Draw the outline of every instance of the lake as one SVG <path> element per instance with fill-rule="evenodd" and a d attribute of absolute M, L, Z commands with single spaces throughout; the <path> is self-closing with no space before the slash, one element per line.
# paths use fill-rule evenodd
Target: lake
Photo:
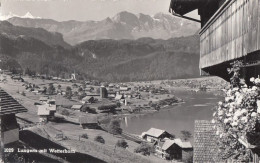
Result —
<path fill-rule="evenodd" d="M 193 92 L 185 90 L 175 90 L 174 95 L 183 99 L 186 103 L 182 103 L 175 106 L 171 106 L 167 109 L 163 109 L 158 112 L 153 113 L 136 117 L 128 118 L 122 123 L 122 127 L 124 131 L 135 134 L 139 135 L 143 132 L 146 131 L 152 127 L 165 130 L 179 137 L 180 131 L 185 130 L 190 131 L 193 135 L 194 131 L 194 120 L 211 120 L 213 112 L 212 108 L 217 105 L 217 102 L 223 100 L 223 97 L 212 94 L 214 93 L 198 91 L 200 92 Z M 189 140 L 193 143 L 193 139 Z"/>

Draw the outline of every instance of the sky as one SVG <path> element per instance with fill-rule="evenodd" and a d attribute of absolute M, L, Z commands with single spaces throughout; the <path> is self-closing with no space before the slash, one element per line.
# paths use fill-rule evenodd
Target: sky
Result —
<path fill-rule="evenodd" d="M 170 4 L 170 0 L 0 0 L 1 4 L 0 15 L 7 15 L 11 13 L 14 15 L 22 16 L 29 12 L 35 17 L 48 18 L 53 19 L 58 21 L 75 20 L 83 21 L 92 20 L 100 20 L 104 19 L 108 17 L 112 17 L 119 12 L 123 11 L 127 11 L 136 14 L 141 13 L 151 15 L 153 15 L 159 12 L 168 13 L 169 6 Z M 198 18 L 196 11 L 190 14 L 191 17 Z"/>

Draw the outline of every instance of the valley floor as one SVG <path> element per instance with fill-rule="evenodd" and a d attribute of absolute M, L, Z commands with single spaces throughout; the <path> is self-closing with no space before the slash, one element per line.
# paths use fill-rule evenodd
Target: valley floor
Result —
<path fill-rule="evenodd" d="M 126 150 L 115 146 L 116 142 L 123 137 L 119 136 L 115 136 L 102 130 L 88 129 L 83 129 L 80 125 L 70 122 L 64 122 L 60 123 L 56 122 L 49 122 L 45 124 L 39 123 L 39 118 L 37 115 L 37 107 L 33 104 L 39 101 L 40 95 L 27 91 L 25 89 L 22 82 L 12 80 L 9 76 L 6 83 L 0 83 L 0 87 L 6 91 L 11 95 L 24 106 L 28 109 L 28 113 L 17 114 L 18 121 L 23 129 L 20 133 L 20 136 L 31 137 L 36 137 L 43 141 L 36 144 L 29 144 L 33 143 L 27 139 L 23 139 L 24 143 L 27 143 L 31 146 L 35 148 L 51 148 L 45 141 L 51 141 L 65 148 L 74 150 L 78 153 L 74 158 L 83 159 L 93 159 L 102 160 L 106 162 L 139 162 L 141 163 L 152 162 L 156 163 L 161 162 L 168 162 L 170 161 L 163 160 L 152 155 L 148 156 L 143 156 L 143 155 L 134 153 L 134 150 L 139 144 L 132 141 L 126 140 L 129 146 Z M 58 158 L 62 160 L 66 160 L 69 162 L 80 162 L 76 160 L 78 159 L 73 160 L 73 157 L 69 156 L 59 155 L 55 155 L 54 159 L 58 157 Z M 33 79 L 35 80 L 30 79 L 30 82 L 34 82 L 38 85 L 47 85 L 53 81 L 44 80 Z M 105 140 L 105 144 L 99 143 L 93 140 L 97 136 L 102 136 Z M 78 104 L 78 102 L 68 100 L 61 98 L 63 103 Z M 89 138 L 88 139 L 80 138 L 81 134 L 87 134 Z M 72 83 L 67 83 L 58 83 L 64 87 Z M 63 139 L 57 139 L 57 135 L 62 134 Z M 21 92 L 25 92 L 25 96 L 21 95 Z M 59 98 L 57 94 L 56 99 Z"/>

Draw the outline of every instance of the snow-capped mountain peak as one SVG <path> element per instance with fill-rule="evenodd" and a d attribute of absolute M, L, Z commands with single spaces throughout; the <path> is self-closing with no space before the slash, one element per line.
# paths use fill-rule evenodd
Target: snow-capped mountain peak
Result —
<path fill-rule="evenodd" d="M 26 18 L 35 19 L 39 19 L 42 17 L 35 17 L 29 12 L 27 12 L 24 16 L 20 16 L 15 14 L 11 12 L 7 13 L 9 14 L 4 15 L 0 13 L 0 21 L 8 20 L 9 19 L 13 17 Z"/>
<path fill-rule="evenodd" d="M 28 12 L 23 16 L 21 17 L 24 18 L 29 18 L 33 19 L 34 18 L 32 14 L 29 12 Z"/>

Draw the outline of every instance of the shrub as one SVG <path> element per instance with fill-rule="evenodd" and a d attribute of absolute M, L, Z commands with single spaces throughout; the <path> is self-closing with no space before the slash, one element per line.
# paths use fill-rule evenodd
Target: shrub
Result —
<path fill-rule="evenodd" d="M 122 134 L 122 128 L 120 126 L 120 121 L 115 119 L 113 120 L 111 120 L 108 126 L 108 131 L 113 134 L 117 135 L 118 134 Z"/>
<path fill-rule="evenodd" d="M 127 142 L 123 139 L 119 140 L 118 140 L 116 144 L 116 146 L 120 147 L 125 149 L 125 148 L 129 147 L 128 146 Z"/>
<path fill-rule="evenodd" d="M 61 111 L 61 113 L 62 115 L 69 116 L 70 114 L 68 110 L 64 109 Z"/>
<path fill-rule="evenodd" d="M 16 153 L 15 154 L 11 153 L 6 153 L 4 157 L 4 162 L 11 162 L 20 163 L 24 163 L 25 161 L 25 160 L 24 156 Z"/>
<path fill-rule="evenodd" d="M 96 114 L 97 113 L 95 108 L 87 108 L 87 112 L 89 113 Z"/>
<path fill-rule="evenodd" d="M 48 88 L 47 91 L 48 94 L 53 95 L 55 91 L 55 88 L 53 84 L 51 83 L 50 83 Z"/>
<path fill-rule="evenodd" d="M 82 134 L 81 137 L 87 139 L 88 139 L 88 135 L 85 133 L 86 134 Z"/>
<path fill-rule="evenodd" d="M 101 136 L 96 136 L 94 140 L 100 143 L 105 144 L 105 141 L 103 137 Z"/>
<path fill-rule="evenodd" d="M 25 92 L 22 92 L 21 94 L 22 96 L 26 96 Z"/>
<path fill-rule="evenodd" d="M 181 137 L 183 141 L 188 141 L 192 136 L 191 132 L 184 130 L 182 130 L 181 133 Z"/>
<path fill-rule="evenodd" d="M 149 154 L 154 153 L 154 147 L 146 143 L 142 142 L 138 147 L 134 149 L 134 152 L 137 153 L 141 153 L 141 154 L 146 156 L 147 155 L 151 155 Z"/>

